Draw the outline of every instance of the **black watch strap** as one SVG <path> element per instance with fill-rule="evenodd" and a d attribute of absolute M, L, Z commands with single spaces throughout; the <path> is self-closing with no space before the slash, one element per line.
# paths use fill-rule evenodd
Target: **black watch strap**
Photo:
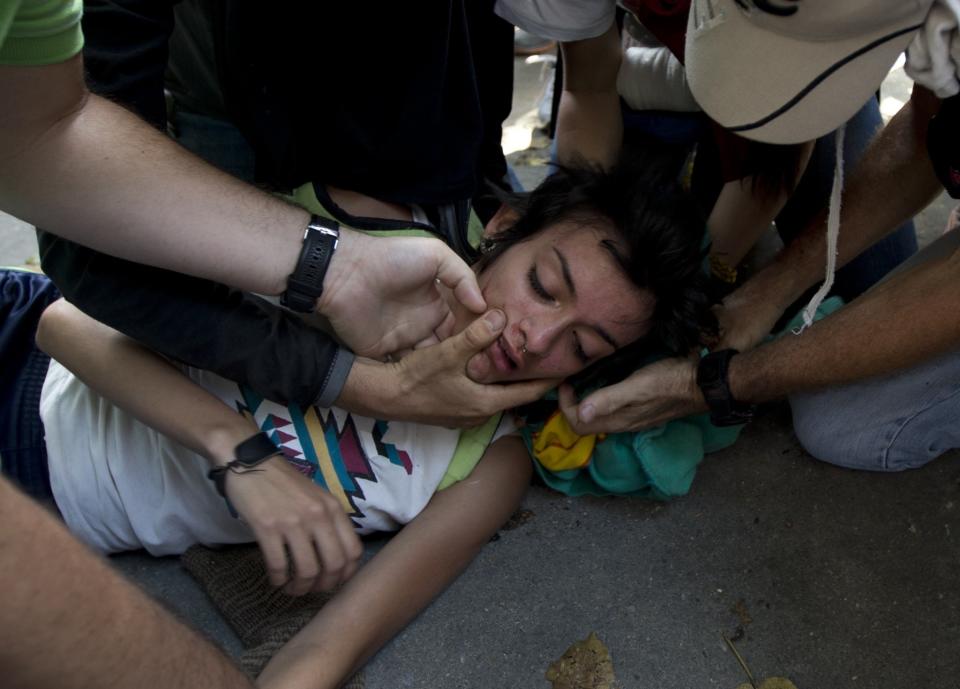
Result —
<path fill-rule="evenodd" d="M 711 423 L 717 426 L 729 426 L 743 424 L 752 420 L 755 410 L 755 405 L 738 402 L 733 397 L 729 389 L 728 370 L 730 359 L 739 352 L 734 349 L 725 349 L 715 352 L 711 352 L 701 358 L 697 370 L 696 382 L 702 393 L 709 408 Z"/>
<path fill-rule="evenodd" d="M 322 295 L 324 278 L 339 241 L 340 232 L 339 223 L 313 214 L 304 234 L 303 242 L 297 265 L 293 273 L 289 276 L 287 287 L 281 298 L 281 304 L 293 310 L 301 312 L 313 312 L 316 300 Z"/>
<path fill-rule="evenodd" d="M 226 498 L 226 476 L 228 472 L 241 473 L 251 470 L 274 456 L 282 453 L 265 432 L 259 432 L 241 443 L 235 448 L 234 455 L 235 459 L 225 465 L 214 468 L 208 471 L 207 476 L 215 485 L 218 492 L 222 497 Z"/>

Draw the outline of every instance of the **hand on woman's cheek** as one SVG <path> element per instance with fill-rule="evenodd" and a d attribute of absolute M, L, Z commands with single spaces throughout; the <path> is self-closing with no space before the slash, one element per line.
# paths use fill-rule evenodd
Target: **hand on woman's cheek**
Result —
<path fill-rule="evenodd" d="M 489 357 L 483 352 L 478 352 L 468 361 L 467 368 L 467 375 L 476 382 L 481 383 L 489 379 L 493 371 Z"/>

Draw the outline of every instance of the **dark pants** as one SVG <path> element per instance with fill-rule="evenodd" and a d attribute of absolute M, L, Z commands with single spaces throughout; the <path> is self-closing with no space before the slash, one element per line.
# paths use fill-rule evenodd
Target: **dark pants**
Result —
<path fill-rule="evenodd" d="M 39 318 L 46 307 L 60 297 L 60 293 L 49 279 L 42 275 L 17 270 L 0 270 L 0 394 L 0 464 L 3 474 L 17 483 L 30 495 L 39 499 L 52 499 L 43 429 L 39 413 L 40 396 L 50 359 L 36 347 L 35 338 Z"/>

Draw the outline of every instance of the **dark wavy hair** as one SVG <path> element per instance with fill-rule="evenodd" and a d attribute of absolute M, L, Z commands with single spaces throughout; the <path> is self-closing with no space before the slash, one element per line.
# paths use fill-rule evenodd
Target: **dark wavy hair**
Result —
<path fill-rule="evenodd" d="M 675 160 L 657 149 L 650 149 L 638 155 L 634 153 L 608 170 L 584 164 L 559 167 L 532 192 L 521 194 L 499 194 L 502 201 L 520 214 L 515 223 L 481 246 L 480 267 L 494 260 L 510 247 L 561 221 L 575 221 L 586 225 L 599 223 L 614 231 L 618 241 L 603 240 L 602 245 L 612 253 L 632 283 L 652 293 L 655 303 L 650 334 L 590 368 L 590 379 L 599 374 L 607 380 L 624 376 L 653 353 L 686 354 L 701 341 L 704 334 L 716 334 L 716 322 L 711 312 L 707 289 L 708 281 L 704 266 L 707 248 L 705 240 L 706 223 L 696 204 L 680 185 Z"/>

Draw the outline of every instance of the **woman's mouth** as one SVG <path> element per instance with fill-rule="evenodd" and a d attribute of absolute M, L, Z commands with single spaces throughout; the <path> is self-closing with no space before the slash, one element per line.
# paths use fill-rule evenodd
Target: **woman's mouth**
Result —
<path fill-rule="evenodd" d="M 496 369 L 502 373 L 508 374 L 516 370 L 520 366 L 511 354 L 509 347 L 502 336 L 489 347 L 490 357 Z"/>

